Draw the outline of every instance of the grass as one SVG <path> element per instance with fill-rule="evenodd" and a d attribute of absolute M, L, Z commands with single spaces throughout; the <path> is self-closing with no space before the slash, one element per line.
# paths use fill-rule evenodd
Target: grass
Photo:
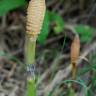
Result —
<path fill-rule="evenodd" d="M 57 89 L 60 87 L 61 84 L 67 84 L 68 85 L 68 82 L 70 85 L 71 83 L 75 83 L 83 87 L 84 90 L 84 95 L 83 96 L 87 96 L 88 90 L 87 86 L 84 83 L 82 80 L 65 80 L 61 82 L 58 85 L 55 86 L 54 89 L 49 94 L 48 96 L 54 96 L 52 94 Z M 70 89 L 70 91 L 67 91 L 71 93 L 68 93 L 69 95 L 68 96 L 74 96 L 75 93 L 73 92 L 73 89 Z M 71 94 L 71 95 L 70 95 Z"/>

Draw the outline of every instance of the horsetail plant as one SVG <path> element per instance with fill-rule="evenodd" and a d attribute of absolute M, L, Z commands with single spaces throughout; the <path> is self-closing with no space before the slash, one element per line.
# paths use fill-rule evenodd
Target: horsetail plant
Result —
<path fill-rule="evenodd" d="M 79 36 L 76 32 L 75 35 L 75 36 L 72 42 L 71 47 L 70 57 L 71 61 L 72 71 L 72 79 L 75 80 L 76 79 L 77 65 L 77 61 L 79 56 L 80 50 L 80 41 Z M 69 87 L 68 96 L 77 96 L 75 94 L 75 90 L 73 88 L 74 84 L 69 84 L 68 87 Z"/>
<path fill-rule="evenodd" d="M 35 73 L 35 64 L 34 66 L 35 60 L 35 50 L 36 42 L 38 35 L 39 34 L 42 27 L 43 22 L 45 13 L 45 8 L 46 10 L 45 4 L 45 0 L 31 0 L 29 3 L 29 5 L 27 11 L 27 21 L 26 30 L 26 34 L 25 49 L 25 55 L 27 67 L 27 89 L 26 96 L 36 96 L 36 87 L 35 76 L 36 78 Z"/>
<path fill-rule="evenodd" d="M 78 35 L 76 34 L 72 42 L 71 47 L 71 55 L 70 53 L 72 67 L 72 79 L 76 79 L 76 73 L 77 67 L 76 69 L 77 64 L 78 56 L 79 58 L 80 48 L 80 40 Z"/>

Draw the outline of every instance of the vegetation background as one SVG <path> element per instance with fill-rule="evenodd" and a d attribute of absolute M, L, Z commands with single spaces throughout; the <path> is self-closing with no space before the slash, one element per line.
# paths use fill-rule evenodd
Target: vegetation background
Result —
<path fill-rule="evenodd" d="M 37 84 L 37 96 L 95 96 L 96 94 L 96 27 L 96 0 L 46 0 L 46 2 L 47 8 L 43 25 L 41 32 L 41 33 L 38 37 L 36 51 L 36 60 L 37 80 L 36 78 Z M 26 83 L 26 77 L 24 58 L 24 48 L 25 36 L 26 28 L 25 30 L 26 22 L 26 11 L 28 4 L 29 0 L 0 0 L 0 96 L 24 96 L 26 86 L 25 81 Z M 80 51 L 80 57 L 78 58 L 77 67 L 77 72 L 76 80 L 72 80 L 71 76 L 70 61 L 70 49 L 72 41 L 74 38 L 74 33 L 79 35 L 80 37 L 81 46 Z M 73 84 L 72 89 L 70 88 L 70 84 Z"/>

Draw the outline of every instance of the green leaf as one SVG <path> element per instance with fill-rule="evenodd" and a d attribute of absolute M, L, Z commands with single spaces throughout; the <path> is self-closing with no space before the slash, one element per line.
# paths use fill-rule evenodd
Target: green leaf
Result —
<path fill-rule="evenodd" d="M 46 11 L 44 20 L 41 32 L 39 36 L 38 37 L 38 41 L 40 44 L 44 44 L 44 43 L 47 38 L 49 31 L 49 24 L 50 22 L 49 17 L 49 13 L 50 12 Z"/>
<path fill-rule="evenodd" d="M 50 12 L 50 20 L 54 22 L 55 26 L 54 27 L 54 32 L 57 34 L 62 32 L 64 28 L 64 22 L 63 18 L 59 15 L 53 12 Z"/>
<path fill-rule="evenodd" d="M 51 23 L 55 23 L 54 30 L 55 33 L 57 34 L 63 31 L 64 27 L 64 22 L 61 16 L 53 12 L 51 12 L 47 10 L 45 16 L 44 21 L 41 32 L 38 38 L 38 42 L 41 44 L 45 44 L 44 43 L 47 38 L 49 31 L 49 24 Z"/>
<path fill-rule="evenodd" d="M 92 33 L 93 33 L 95 29 L 89 26 L 81 25 L 77 25 L 75 28 L 76 32 L 78 32 L 81 36 L 81 42 L 87 42 L 91 40 L 92 38 Z"/>
<path fill-rule="evenodd" d="M 26 3 L 25 0 L 0 0 L 0 16 L 2 16 L 2 15 L 7 13 L 9 11 L 15 8 L 22 6 Z"/>

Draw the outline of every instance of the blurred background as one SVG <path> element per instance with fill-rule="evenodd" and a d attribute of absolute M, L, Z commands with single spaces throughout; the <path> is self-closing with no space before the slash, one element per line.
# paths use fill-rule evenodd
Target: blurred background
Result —
<path fill-rule="evenodd" d="M 37 77 L 36 81 L 37 83 L 37 96 L 95 96 L 96 94 L 96 28 L 95 30 L 96 24 L 96 0 L 46 0 L 46 5 L 47 7 L 44 22 L 42 28 L 41 33 L 38 37 L 36 51 L 36 67 L 37 73 L 36 71 Z M 26 79 L 25 72 L 24 68 L 26 67 L 24 60 L 24 48 L 25 36 L 26 28 L 25 30 L 26 22 L 26 11 L 28 4 L 29 0 L 0 0 L 0 96 L 24 96 L 26 85 Z M 80 55 L 78 59 L 77 65 L 76 80 L 72 80 L 71 78 L 70 59 L 70 49 L 72 41 L 74 37 L 76 33 L 80 38 L 80 42 L 81 46 L 80 51 Z M 70 88 L 70 84 L 73 84 L 72 88 Z"/>

